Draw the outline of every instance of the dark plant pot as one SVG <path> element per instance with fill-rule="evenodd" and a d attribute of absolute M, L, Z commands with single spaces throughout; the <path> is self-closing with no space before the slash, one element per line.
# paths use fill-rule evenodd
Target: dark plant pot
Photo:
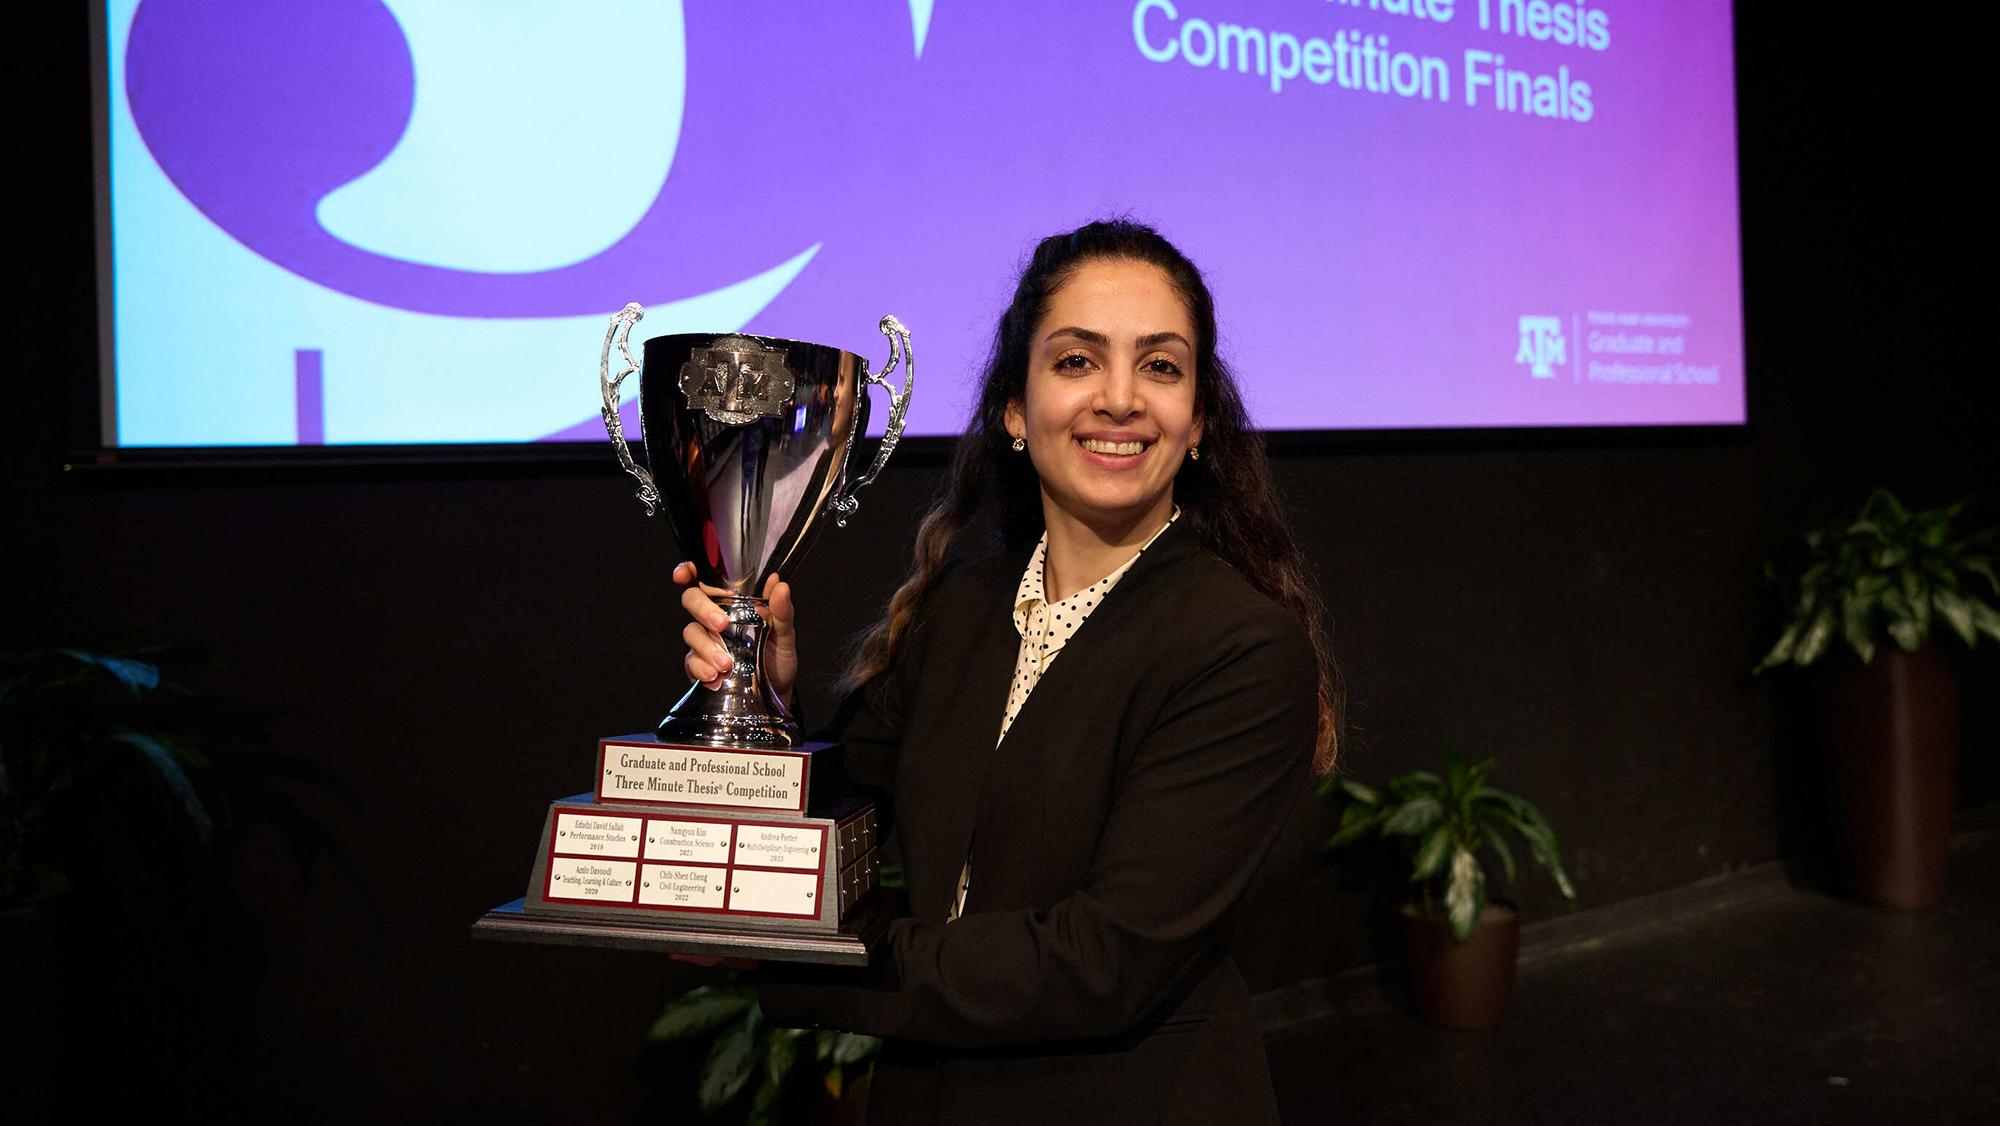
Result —
<path fill-rule="evenodd" d="M 1449 1028 L 1484 1028 L 1500 1022 L 1511 994 L 1519 945 L 1519 921 L 1515 909 L 1506 903 L 1488 902 L 1477 926 L 1465 942 L 1456 941 L 1448 922 L 1425 915 L 1413 905 L 1405 905 L 1401 911 L 1405 955 L 1417 1008 L 1425 1020 Z"/>
<path fill-rule="evenodd" d="M 1960 714 L 1958 680 L 1946 656 L 1933 641 L 1910 653 L 1893 644 L 1883 645 L 1867 665 L 1847 651 L 1830 658 L 1821 682 L 1829 807 L 1839 835 L 1843 875 L 1852 895 L 1866 903 L 1912 910 L 1934 906 L 1943 898 L 1954 797 Z"/>

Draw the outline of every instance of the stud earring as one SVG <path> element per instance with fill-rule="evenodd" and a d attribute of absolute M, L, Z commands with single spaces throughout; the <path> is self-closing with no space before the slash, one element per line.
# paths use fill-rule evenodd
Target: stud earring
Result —
<path fill-rule="evenodd" d="M 1019 452 L 1025 450 L 1026 445 L 1024 437 L 1015 437 L 1011 444 L 1014 451 Z"/>
<path fill-rule="evenodd" d="M 1198 461 L 1200 456 L 1198 445 L 1196 446 L 1190 446 L 1187 455 L 1189 459 Z"/>

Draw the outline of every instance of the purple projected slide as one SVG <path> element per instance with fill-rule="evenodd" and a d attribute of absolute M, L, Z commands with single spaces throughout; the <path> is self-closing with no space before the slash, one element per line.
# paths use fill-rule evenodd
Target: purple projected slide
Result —
<path fill-rule="evenodd" d="M 893 311 L 913 330 L 919 375 L 911 433 L 957 433 L 1013 269 L 1039 236 L 1115 213 L 1155 223 L 1205 268 L 1217 293 L 1226 349 L 1262 426 L 1301 429 L 1740 423 L 1744 412 L 1731 29 L 1727 2 L 1567 4 L 1533 0 L 1070 0 L 990 4 L 897 0 L 820 5 L 587 0 L 555 5 L 396 0 L 114 0 L 108 6 L 118 442 L 132 446 L 601 439 L 594 363 L 606 318 L 632 300 L 649 310 L 633 335 L 736 330 L 836 344 L 882 361 L 875 321 Z"/>

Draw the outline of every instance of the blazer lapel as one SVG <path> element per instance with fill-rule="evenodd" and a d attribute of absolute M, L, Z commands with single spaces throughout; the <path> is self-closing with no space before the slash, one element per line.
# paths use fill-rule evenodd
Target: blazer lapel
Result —
<path fill-rule="evenodd" d="M 954 623 L 962 628 L 950 631 L 950 644 L 965 646 L 957 682 L 944 687 L 952 701 L 934 728 L 920 736 L 929 743 L 920 754 L 937 765 L 922 786 L 924 814 L 942 848 L 920 872 L 912 871 L 911 903 L 920 914 L 943 916 L 955 899 L 958 878 L 972 838 L 980 779 L 993 755 L 1021 640 L 1011 618 L 1011 598 L 1027 560 L 1024 553 L 1012 568 L 1000 568 L 1001 586 L 988 588 L 968 622 Z"/>
<path fill-rule="evenodd" d="M 1120 679 L 1119 668 L 1131 658 L 1114 650 L 1118 639 L 1132 637 L 1132 630 L 1149 613 L 1152 600 L 1147 590 L 1154 575 L 1200 549 L 1192 534 L 1177 521 L 1161 534 L 1088 616 L 1051 663 L 1019 711 L 1005 738 L 994 747 L 990 741 L 1004 713 L 1007 681 L 1018 657 L 1019 635 L 1008 618 L 1006 634 L 1011 641 L 1000 680 L 1000 698 L 990 717 L 989 754 L 983 759 L 966 763 L 972 769 L 965 839 L 970 842 L 981 792 L 991 778 L 998 779 L 1006 772 L 1035 768 L 1027 759 L 1050 740 L 1049 728 L 1065 706 L 1076 707 L 1072 694 L 1103 678 Z"/>

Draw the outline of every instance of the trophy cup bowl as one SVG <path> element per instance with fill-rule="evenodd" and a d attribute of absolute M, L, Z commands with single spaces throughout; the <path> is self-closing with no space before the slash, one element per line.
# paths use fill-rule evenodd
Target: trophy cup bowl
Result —
<path fill-rule="evenodd" d="M 788 578 L 829 519 L 843 525 L 858 506 L 853 493 L 874 480 L 901 437 L 914 378 L 908 331 L 891 315 L 879 322 L 892 351 L 881 372 L 871 374 L 866 359 L 833 346 L 737 333 L 664 335 L 643 342 L 643 364 L 633 362 L 628 335 L 644 311 L 634 302 L 612 319 L 599 365 L 604 419 L 621 465 L 639 481 L 638 497 L 650 513 L 663 512 L 682 557 L 695 564 L 696 578 L 730 619 L 720 638 L 734 665 L 712 688 L 696 682 L 660 722 L 656 734 L 661 743 L 724 748 L 793 748 L 802 743 L 799 727 L 762 673 L 761 654 L 768 604 L 762 595 L 768 577 Z M 867 424 L 871 383 L 890 393 L 891 414 L 875 458 L 865 473 L 850 481 L 848 461 Z M 636 464 L 622 430 L 619 384 L 639 372 L 639 409 L 647 468 Z M 904 369 L 900 391 L 885 380 L 900 366 Z M 624 361 L 623 371 L 610 371 L 614 348 Z"/>

